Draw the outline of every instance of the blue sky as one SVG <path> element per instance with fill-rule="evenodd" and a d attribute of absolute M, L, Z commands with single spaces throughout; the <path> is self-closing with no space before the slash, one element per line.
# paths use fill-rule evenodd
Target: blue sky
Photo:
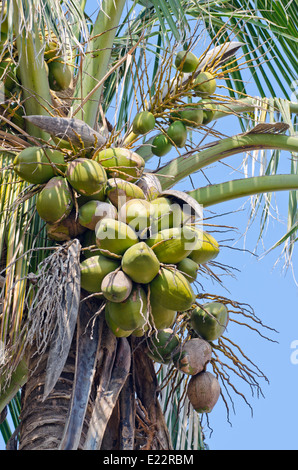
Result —
<path fill-rule="evenodd" d="M 285 277 L 280 266 L 273 268 L 278 255 L 277 250 L 259 261 L 249 254 L 223 248 L 217 260 L 232 265 L 240 270 L 236 279 L 225 278 L 225 286 L 230 292 L 230 297 L 237 301 L 250 304 L 263 323 L 277 330 L 278 334 L 261 329 L 262 333 L 279 342 L 273 343 L 260 337 L 257 333 L 239 325 L 229 325 L 227 336 L 238 344 L 249 358 L 259 367 L 269 380 L 269 384 L 261 378 L 259 382 L 265 398 L 252 397 L 250 389 L 239 378 L 234 381 L 240 392 L 244 393 L 253 409 L 253 414 L 241 397 L 235 397 L 235 415 L 231 409 L 229 419 L 232 424 L 227 423 L 226 409 L 221 399 L 209 416 L 209 424 L 213 431 L 211 435 L 206 425 L 205 429 L 206 441 L 211 449 L 286 450 L 298 448 L 297 435 L 297 424 L 298 412 L 297 393 L 298 383 L 297 379 L 298 365 L 291 362 L 291 356 L 295 351 L 290 346 L 298 337 L 298 319 L 297 312 L 298 290 L 289 271 Z M 272 225 L 266 238 L 267 246 L 276 241 L 279 228 Z M 223 211 L 235 209 L 244 201 L 240 201 L 223 205 Z M 229 223 L 239 223 L 239 213 L 229 217 Z M 248 241 L 253 237 L 254 229 L 248 238 L 247 248 L 252 249 L 254 245 Z M 241 220 L 245 224 L 245 212 Z M 219 293 L 223 289 L 212 289 Z M 286 197 L 280 197 L 286 203 Z"/>

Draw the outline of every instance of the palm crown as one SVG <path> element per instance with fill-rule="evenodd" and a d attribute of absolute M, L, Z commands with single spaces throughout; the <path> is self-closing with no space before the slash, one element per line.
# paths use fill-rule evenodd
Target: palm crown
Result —
<path fill-rule="evenodd" d="M 91 391 L 82 378 L 98 384 L 94 400 L 105 408 L 106 419 L 98 418 L 96 408 L 89 418 L 85 448 L 100 448 L 112 422 L 112 412 L 119 406 L 139 447 L 154 446 L 183 448 L 177 422 L 188 417 L 189 445 L 194 448 L 203 447 L 198 414 L 187 407 L 192 395 L 185 396 L 192 377 L 201 376 L 210 361 L 215 380 L 223 382 L 223 390 L 231 385 L 223 361 L 237 361 L 238 344 L 234 350 L 221 329 L 215 337 L 203 336 L 212 354 L 195 373 L 185 372 L 178 356 L 170 353 L 146 354 L 142 347 L 157 331 L 142 308 L 151 292 L 163 293 L 156 278 L 169 272 L 167 288 L 172 294 L 181 278 L 170 287 L 170 278 L 184 270 L 179 262 L 190 258 L 191 249 L 179 259 L 165 256 L 174 247 L 164 244 L 176 238 L 172 235 L 142 245 L 132 261 L 126 253 L 117 251 L 121 244 L 104 246 L 97 232 L 97 241 L 84 245 L 82 236 L 95 230 L 83 220 L 80 197 L 106 204 L 108 191 L 113 194 L 112 178 L 125 181 L 131 191 L 144 190 L 145 197 L 133 197 L 154 205 L 152 190 L 176 203 L 189 205 L 196 216 L 200 205 L 206 207 L 244 196 L 254 196 L 251 218 L 258 207 L 263 210 L 260 236 L 269 213 L 271 192 L 289 190 L 288 229 L 277 245 L 283 244 L 290 260 L 297 230 L 297 172 L 295 157 L 284 175 L 279 174 L 280 152 L 287 150 L 294 158 L 298 148 L 294 122 L 298 108 L 295 98 L 297 36 L 295 4 L 283 0 L 273 2 L 232 0 L 219 2 L 159 0 L 133 2 L 104 0 L 94 19 L 87 14 L 94 7 L 85 1 L 47 2 L 40 0 L 21 2 L 15 0 L 2 2 L 1 44 L 1 69 L 4 99 L 2 103 L 0 229 L 2 307 L 0 319 L 1 412 L 8 405 L 17 424 L 19 411 L 18 390 L 33 378 L 28 372 L 29 352 L 34 348 L 35 356 L 47 361 L 43 399 L 51 395 L 69 358 L 75 330 L 77 337 L 77 358 L 69 416 L 59 442 L 60 448 L 78 448 Z M 196 330 L 201 308 L 211 303 L 222 308 L 228 321 L 228 310 L 243 314 L 254 324 L 260 321 L 237 302 L 211 294 L 199 294 L 189 285 L 171 307 L 169 294 L 161 310 L 180 311 L 176 317 L 157 330 L 172 328 L 184 345 L 195 339 L 202 339 L 202 330 Z M 85 251 L 94 245 L 104 255 L 113 255 L 105 265 L 105 276 L 120 269 L 139 286 L 128 309 L 132 314 L 130 326 L 120 323 L 117 303 L 109 300 L 108 283 L 104 304 L 96 299 L 97 290 L 91 289 L 85 273 L 89 272 L 88 257 L 80 257 L 81 245 Z M 260 174 L 243 159 L 246 177 L 207 185 L 205 178 L 210 165 L 245 152 L 260 160 Z M 103 169 L 100 188 L 86 195 L 76 178 L 77 158 Z M 38 155 L 42 148 L 48 149 L 44 166 L 51 176 L 35 181 L 37 171 L 27 170 L 25 153 Z M 200 273 L 216 277 L 214 260 L 220 247 L 212 237 L 212 256 L 193 260 L 196 265 L 194 278 Z M 48 202 L 52 194 L 43 192 L 51 178 L 57 179 L 55 209 L 65 201 L 61 220 L 51 218 Z M 259 387 L 251 365 L 238 361 L 238 367 L 225 365 L 252 385 Z M 220 125 L 228 116 L 240 122 L 241 134 L 224 135 Z M 152 264 L 152 280 L 141 280 L 142 268 L 133 276 L 142 257 Z M 152 399 L 158 389 L 152 360 L 163 364 L 157 374 L 163 392 L 162 407 Z M 247 75 L 254 80 L 260 96 L 252 97 L 246 81 Z M 75 216 L 63 229 L 56 224 L 71 214 L 80 214 L 79 227 Z M 124 439 L 124 427 L 119 447 L 132 449 L 132 439 Z M 149 249 L 153 248 L 158 259 L 156 273 Z M 62 197 L 61 186 L 65 174 L 72 191 L 66 186 Z M 156 434 L 151 440 L 148 423 L 156 425 Z M 8 440 L 9 432 L 5 420 L 1 429 Z M 95 364 L 100 364 L 101 378 L 95 373 Z M 138 402 L 133 404 L 133 390 L 137 390 Z M 268 163 L 265 157 L 266 148 L 271 151 Z M 90 327 L 90 338 L 82 335 Z M 38 371 L 39 362 L 34 359 L 32 363 Z M 135 383 L 130 379 L 133 366 Z M 131 286 L 126 278 L 125 291 Z M 142 352 L 133 356 L 136 347 Z M 164 358 L 174 359 L 174 365 Z M 190 176 L 192 185 L 185 183 Z M 139 235 L 138 242 L 147 238 Z"/>

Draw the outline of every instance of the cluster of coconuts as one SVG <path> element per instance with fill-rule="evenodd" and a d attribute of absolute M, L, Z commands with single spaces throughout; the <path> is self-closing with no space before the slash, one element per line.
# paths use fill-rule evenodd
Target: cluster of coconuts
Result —
<path fill-rule="evenodd" d="M 0 47 L 0 78 L 1 82 L 4 86 L 2 92 L 4 93 L 5 97 L 9 97 L 14 94 L 20 91 L 20 82 L 17 66 L 15 62 L 11 57 L 7 49 L 4 48 L 8 45 L 7 30 L 7 21 L 1 22 Z M 16 53 L 16 51 L 13 52 Z"/>
<path fill-rule="evenodd" d="M 193 376 L 188 389 L 195 378 L 205 376 L 205 367 L 211 356 L 210 342 L 219 333 L 217 325 L 225 323 L 223 317 L 219 318 L 215 307 L 211 313 L 211 320 L 216 318 L 216 325 L 208 326 L 209 317 L 200 322 L 199 308 L 194 308 L 195 296 L 192 285 L 196 278 L 199 266 L 215 258 L 219 252 L 219 245 L 213 237 L 192 224 L 193 216 L 190 207 L 163 193 L 156 175 L 144 173 L 145 162 L 138 154 L 124 148 L 108 148 L 94 152 L 93 158 L 77 158 L 67 161 L 61 151 L 33 146 L 23 150 L 14 158 L 13 169 L 21 179 L 40 187 L 36 197 L 36 209 L 39 215 L 46 223 L 48 237 L 58 243 L 78 237 L 82 243 L 81 276 L 81 287 L 86 293 L 95 295 L 106 301 L 105 318 L 108 326 L 117 337 L 146 336 L 147 354 L 157 362 L 166 363 L 172 360 L 177 368 Z M 198 336 L 182 344 L 178 336 L 171 330 L 178 312 L 191 311 L 189 323 Z M 211 405 L 202 407 L 195 403 L 195 410 L 211 410 Z"/>
<path fill-rule="evenodd" d="M 60 56 L 60 54 L 57 43 L 52 40 L 47 43 L 46 44 L 44 53 L 45 65 L 47 71 L 50 89 L 56 92 L 62 91 L 68 89 L 71 84 L 72 78 L 72 70 L 65 57 Z"/>
<path fill-rule="evenodd" d="M 223 334 L 227 327 L 229 320 L 229 313 L 225 304 L 216 301 L 205 304 L 200 307 L 196 306 L 190 313 L 190 324 L 194 334 L 199 336 L 187 341 L 178 356 L 176 354 L 176 359 L 182 368 L 186 367 L 187 371 L 190 370 L 192 376 L 188 383 L 187 390 L 187 395 L 190 402 L 195 410 L 200 413 L 210 413 L 218 401 L 221 391 L 220 385 L 216 377 L 210 372 L 206 370 L 207 361 L 211 359 L 212 348 L 209 342 L 215 341 Z M 200 345 L 195 348 L 204 352 L 199 354 L 197 363 L 201 364 L 202 370 L 197 369 L 196 363 L 192 366 L 193 357 L 188 353 L 193 347 L 190 343 L 196 341 L 200 341 Z"/>
<path fill-rule="evenodd" d="M 156 362 L 164 364 L 173 363 L 176 368 L 190 377 L 187 386 L 187 395 L 190 402 L 194 409 L 199 413 L 210 413 L 218 401 L 221 391 L 220 385 L 216 377 L 210 372 L 206 370 L 208 364 L 211 360 L 212 354 L 212 349 L 211 342 L 215 341 L 223 334 L 227 327 L 229 320 L 229 313 L 226 305 L 220 302 L 209 302 L 201 306 L 196 306 L 189 311 L 189 328 L 191 331 L 191 338 L 184 341 L 170 328 L 159 330 L 156 335 L 150 336 L 147 340 L 147 354 Z"/>
<path fill-rule="evenodd" d="M 161 157 L 167 154 L 171 150 L 173 146 L 177 148 L 183 148 L 186 144 L 188 132 L 188 128 L 198 128 L 203 125 L 207 125 L 214 117 L 216 110 L 216 106 L 214 102 L 210 97 L 214 94 L 217 86 L 215 77 L 210 71 L 202 71 L 194 78 L 192 90 L 195 96 L 201 99 L 196 103 L 185 104 L 176 110 L 174 109 L 170 114 L 168 131 L 157 134 L 152 141 L 152 153 L 157 156 Z M 196 71 L 199 64 L 199 59 L 191 52 L 180 51 L 176 56 L 175 61 L 175 65 L 178 70 L 184 74 L 191 74 Z M 149 111 L 141 111 L 135 118 L 133 122 L 133 131 L 136 135 L 148 133 L 155 128 L 155 116 Z"/>
<path fill-rule="evenodd" d="M 198 326 L 203 315 L 195 305 L 195 296 L 192 285 L 197 276 L 199 266 L 215 258 L 219 252 L 219 245 L 211 235 L 195 226 L 191 209 L 184 201 L 163 193 L 158 178 L 152 174 L 144 172 L 145 162 L 141 156 L 125 147 L 97 149 L 90 158 L 81 157 L 72 159 L 59 150 L 45 147 L 29 147 L 20 152 L 14 159 L 13 169 L 21 179 L 39 187 L 36 196 L 36 211 L 45 222 L 48 236 L 53 241 L 62 242 L 79 237 L 82 246 L 81 273 L 81 287 L 87 294 L 92 294 L 105 301 L 105 318 L 107 324 L 116 337 L 145 336 L 148 355 L 157 362 L 166 363 L 172 361 L 176 368 L 191 376 L 188 387 L 188 396 L 194 408 L 201 412 L 210 412 L 219 396 L 220 387 L 214 385 L 216 378 L 206 371 L 206 365 L 211 359 L 211 341 L 225 329 L 225 321 L 214 312 L 220 309 L 217 304 L 202 322 L 204 328 Z M 191 109 L 186 109 L 174 115 L 167 134 L 172 145 L 183 146 L 186 139 L 184 129 L 194 125 Z M 189 324 L 195 336 L 183 343 L 172 329 L 178 312 L 190 312 Z M 143 110 L 133 120 L 133 132 L 138 135 L 151 131 L 155 125 L 155 119 L 152 113 Z M 179 63 L 177 55 L 176 66 L 187 73 L 185 66 L 191 57 L 188 53 Z M 153 142 L 153 153 L 161 155 L 158 140 L 162 139 L 157 135 Z M 211 79 L 206 77 L 195 85 L 202 89 Z M 204 121 L 202 108 L 195 107 L 195 111 L 201 115 L 200 126 Z M 49 48 L 49 71 L 51 62 L 56 63 Z M 224 325 L 223 330 L 218 331 L 217 324 Z M 210 305 L 202 308 L 205 314 Z M 183 126 L 184 138 L 179 134 Z M 199 380 L 203 385 L 197 386 Z"/>
<path fill-rule="evenodd" d="M 56 41 L 52 40 L 46 43 L 44 54 L 44 64 L 48 77 L 50 89 L 57 92 L 65 90 L 71 85 L 72 75 L 71 67 L 67 63 L 66 58 L 61 57 Z M 0 78 L 4 85 L 4 94 L 8 98 L 20 92 L 21 90 L 21 75 L 19 66 L 17 64 L 17 50 L 14 51 L 14 59 L 12 59 L 8 50 L 3 52 L 5 44 L 8 42 L 7 33 L 7 20 L 1 24 L 0 45 Z M 23 108 L 18 108 L 18 112 L 19 114 Z"/>

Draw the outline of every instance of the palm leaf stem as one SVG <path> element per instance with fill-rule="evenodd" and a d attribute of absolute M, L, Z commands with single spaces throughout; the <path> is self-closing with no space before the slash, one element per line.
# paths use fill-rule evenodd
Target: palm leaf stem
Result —
<path fill-rule="evenodd" d="M 257 107 L 263 108 L 262 107 L 261 99 L 257 97 L 247 97 L 242 99 L 233 101 L 227 101 L 227 103 L 222 103 L 217 105 L 217 110 L 213 118 L 214 121 L 223 117 L 225 117 L 230 114 L 235 114 L 249 112 L 253 111 Z M 291 114 L 298 114 L 298 103 L 289 101 L 289 105 Z"/>
<path fill-rule="evenodd" d="M 93 37 L 88 44 L 87 51 L 83 65 L 82 74 L 77 82 L 74 97 L 76 103 L 78 98 L 82 99 L 88 95 L 97 85 L 103 78 L 107 72 L 113 45 L 116 33 L 125 4 L 125 0 L 103 0 L 102 5 L 95 22 L 92 33 Z M 99 103 L 103 86 L 103 82 L 93 94 L 91 99 L 85 103 L 78 117 L 94 128 L 98 115 Z"/>
<path fill-rule="evenodd" d="M 40 115 L 47 115 L 50 109 L 51 97 L 48 79 L 44 59 L 41 42 L 39 39 L 39 31 L 35 23 L 31 32 L 23 32 L 18 35 L 16 39 L 16 43 L 19 59 L 19 65 L 21 80 L 23 88 L 24 105 L 26 110 L 27 115 L 37 114 Z M 33 136 L 39 137 L 45 140 L 49 140 L 49 135 L 28 123 L 27 131 Z M 14 20 L 18 25 L 18 1 L 14 0 Z"/>
<path fill-rule="evenodd" d="M 163 190 L 167 189 L 191 174 L 209 165 L 229 156 L 244 152 L 260 149 L 275 149 L 286 150 L 292 152 L 298 152 L 298 137 L 272 134 L 247 134 L 238 135 L 221 140 L 209 145 L 205 148 L 195 153 L 190 153 L 182 155 L 172 160 L 156 172 L 157 176 L 160 175 L 161 184 Z"/>
<path fill-rule="evenodd" d="M 3 380 L 0 381 L 0 388 L 1 392 L 0 401 L 0 413 L 11 401 L 20 389 L 26 382 L 28 378 L 28 372 L 27 363 L 24 358 L 19 364 L 16 369 L 13 373 L 8 386 L 5 386 L 5 383 L 1 383 Z"/>
<path fill-rule="evenodd" d="M 239 179 L 222 183 L 211 185 L 193 190 L 187 193 L 201 204 L 206 207 L 223 202 L 242 197 L 256 194 L 279 191 L 298 189 L 298 176 L 295 174 L 284 174 L 282 175 L 275 175 L 259 176 L 248 178 Z"/>

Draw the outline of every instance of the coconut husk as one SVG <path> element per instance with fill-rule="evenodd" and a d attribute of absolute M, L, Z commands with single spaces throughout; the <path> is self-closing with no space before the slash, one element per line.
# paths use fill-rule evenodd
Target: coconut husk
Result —
<path fill-rule="evenodd" d="M 212 349 L 209 343 L 203 339 L 197 338 L 192 338 L 181 345 L 179 352 L 173 357 L 174 363 L 176 368 L 189 375 L 195 375 L 205 370 L 206 366 L 211 360 L 212 353 Z"/>
<path fill-rule="evenodd" d="M 210 413 L 216 404 L 219 398 L 221 392 L 221 388 L 219 383 L 215 376 L 207 371 L 201 373 L 192 377 L 191 378 L 188 384 L 187 393 L 188 398 L 194 409 L 199 413 Z"/>

